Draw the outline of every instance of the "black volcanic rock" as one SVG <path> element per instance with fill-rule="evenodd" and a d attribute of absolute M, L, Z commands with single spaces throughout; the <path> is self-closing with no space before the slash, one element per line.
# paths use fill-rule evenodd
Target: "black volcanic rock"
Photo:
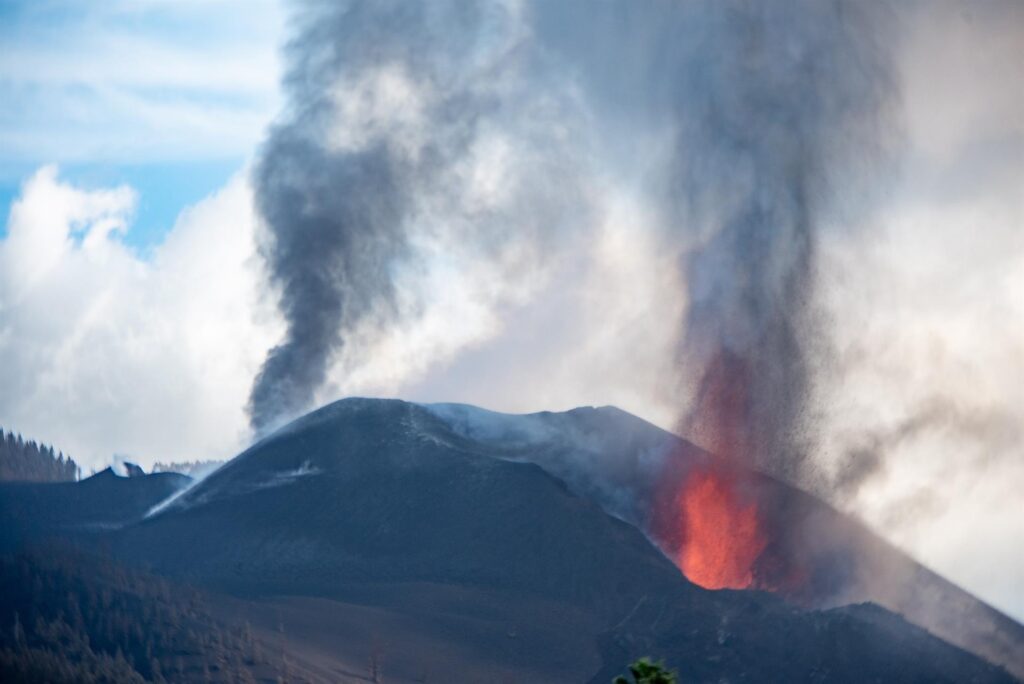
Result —
<path fill-rule="evenodd" d="M 607 513 L 596 501 L 623 518 L 630 513 L 602 499 L 615 493 L 606 482 L 581 476 L 558 459 L 587 454 L 605 459 L 611 449 L 640 464 L 669 437 L 614 409 L 587 409 L 525 421 L 459 422 L 451 417 L 461 409 L 426 407 L 399 401 L 355 399 L 337 402 L 302 418 L 249 449 L 158 512 L 104 536 L 120 556 L 246 599 L 236 610 L 257 624 L 279 624 L 335 657 L 370 631 L 393 648 L 391 681 L 416 681 L 428 670 L 441 681 L 607 681 L 630 660 L 643 654 L 665 659 L 689 681 L 1012 681 L 1004 672 L 875 606 L 806 611 L 762 592 L 706 591 L 688 582 L 637 528 Z M 547 470 L 526 460 L 531 449 Z"/>
<path fill-rule="evenodd" d="M 526 592 L 615 613 L 626 610 L 635 596 L 625 585 L 638 582 L 658 591 L 680 586 L 678 571 L 634 527 L 606 515 L 596 504 L 571 494 L 566 486 L 536 465 L 483 457 L 468 442 L 419 405 L 396 401 L 347 400 L 325 407 L 250 449 L 176 500 L 166 511 L 122 532 L 120 542 L 158 567 L 237 590 L 286 591 L 300 583 L 304 590 L 331 596 L 337 586 L 360 582 L 440 582 Z"/>
<path fill-rule="evenodd" d="M 125 461 L 123 464 L 125 471 L 127 477 L 138 477 L 145 476 L 146 474 L 142 467 L 134 463 Z"/>

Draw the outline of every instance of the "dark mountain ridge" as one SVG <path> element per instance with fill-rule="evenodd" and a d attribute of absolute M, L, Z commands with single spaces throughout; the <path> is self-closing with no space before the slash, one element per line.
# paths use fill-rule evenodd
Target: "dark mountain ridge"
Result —
<path fill-rule="evenodd" d="M 73 536 L 91 532 L 113 529 L 140 519 L 152 508 L 186 486 L 192 479 L 175 473 L 163 473 L 131 477 L 118 476 L 109 468 L 81 481 L 52 483 L 0 482 L 0 518 L 4 523 L 0 528 L 0 550 L 14 550 L 26 541 L 35 542 L 50 536 Z"/>
<path fill-rule="evenodd" d="M 650 654 L 679 669 L 684 681 L 1012 681 L 1006 673 L 875 606 L 850 606 L 821 611 L 795 606 L 778 596 L 758 591 L 707 591 L 690 583 L 633 523 L 622 483 L 647 487 L 644 465 L 664 443 L 686 443 L 616 409 L 589 409 L 492 421 L 452 419 L 454 409 L 388 400 L 351 399 L 337 402 L 306 416 L 256 444 L 212 474 L 158 506 L 151 496 L 140 496 L 115 526 L 77 526 L 77 541 L 108 546 L 118 558 L 223 595 L 217 609 L 225 620 L 249 621 L 259 636 L 294 635 L 291 657 L 328 681 L 355 681 L 369 654 L 384 653 L 389 681 L 550 681 L 609 681 L 632 658 Z M 570 459 L 611 457 L 620 453 L 614 477 L 593 477 L 569 467 Z M 130 487 L 157 489 L 155 476 L 118 480 Z"/>

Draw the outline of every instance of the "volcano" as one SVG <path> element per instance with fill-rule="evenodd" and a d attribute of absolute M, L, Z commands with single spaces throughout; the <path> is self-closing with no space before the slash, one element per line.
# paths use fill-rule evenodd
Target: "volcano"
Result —
<path fill-rule="evenodd" d="M 1024 677 L 1024 627 L 918 563 L 874 534 L 864 525 L 805 492 L 773 478 L 707 452 L 689 442 L 614 407 L 580 408 L 563 413 L 541 413 L 518 416 L 496 413 L 469 406 L 447 404 L 428 407 L 454 429 L 506 457 L 538 464 L 568 484 L 573 491 L 640 529 L 671 559 L 689 580 L 708 589 L 765 589 L 801 606 L 820 609 L 865 602 L 879 604 L 955 644 L 1009 668 L 1019 677 Z"/>
<path fill-rule="evenodd" d="M 625 412 L 609 407 L 515 416 L 454 404 L 423 405 L 393 400 L 348 399 L 323 407 L 270 435 L 204 479 L 161 499 L 148 492 L 170 484 L 168 478 L 96 476 L 132 492 L 133 503 L 94 526 L 33 521 L 32 507 L 52 506 L 55 489 L 0 486 L 0 512 L 10 524 L 9 543 L 37 542 L 48 535 L 103 549 L 121 561 L 204 590 L 219 620 L 251 626 L 261 643 L 276 644 L 307 681 L 360 681 L 382 668 L 389 682 L 444 681 L 607 682 L 635 657 L 653 656 L 678 669 L 684 681 L 1013 681 L 1006 669 L 1020 664 L 1021 626 L 922 568 L 818 500 L 756 473 L 722 482 L 708 477 L 715 460 L 700 449 Z M 735 563 L 728 549 L 703 565 L 731 575 L 723 585 L 749 585 L 753 590 L 709 590 L 689 559 L 688 543 L 723 526 L 750 529 L 749 562 Z M 792 568 L 772 566 L 794 542 L 775 530 L 769 513 L 789 499 L 783 520 L 801 514 L 803 531 L 828 524 L 832 541 L 798 559 L 807 572 L 798 582 L 768 587 L 770 577 L 793 577 Z M 929 595 L 934 617 L 900 608 Z M 872 584 L 863 580 L 875 565 L 901 567 Z M 689 507 L 709 516 L 696 525 L 685 522 Z M 988 652 L 971 642 L 981 633 L 989 636 Z M 66 487 L 97 488 L 97 477 Z"/>

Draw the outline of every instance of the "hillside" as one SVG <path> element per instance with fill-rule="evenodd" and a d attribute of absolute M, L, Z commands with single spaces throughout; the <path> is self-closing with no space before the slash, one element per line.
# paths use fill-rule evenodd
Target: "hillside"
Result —
<path fill-rule="evenodd" d="M 438 409 L 396 401 L 346 399 L 311 414 L 257 444 L 190 490 L 159 514 L 112 534 L 119 553 L 173 575 L 244 597 L 294 595 L 396 611 L 421 634 L 443 630 L 473 647 L 481 661 L 555 664 L 560 653 L 580 652 L 579 639 L 589 640 L 599 682 L 629 658 L 655 651 L 700 679 L 725 676 L 777 681 L 824 669 L 833 681 L 877 661 L 880 672 L 923 672 L 924 679 L 941 680 L 973 660 L 894 617 L 885 625 L 901 636 L 847 651 L 834 648 L 834 639 L 879 630 L 859 610 L 803 611 L 762 592 L 709 592 L 690 584 L 636 527 L 606 513 L 594 498 L 577 494 L 586 487 L 512 455 L 518 449 L 535 449 L 536 443 L 502 435 L 501 450 L 440 416 Z M 603 440 L 595 427 L 607 411 L 582 410 L 554 418 L 566 443 L 587 445 L 586 436 L 624 452 L 653 448 L 665 436 L 625 413 L 615 411 Z M 466 619 L 488 623 L 494 635 L 514 630 L 518 651 L 508 655 L 506 645 Z M 567 677 L 561 668 L 535 671 L 539 679 Z M 560 611 L 566 618 L 553 635 L 551 617 Z M 586 659 L 581 658 L 571 679 L 581 679 Z M 902 648 L 886 651 L 881 644 L 904 643 Z"/>
<path fill-rule="evenodd" d="M 275 682 L 279 676 L 293 676 L 278 645 L 261 642 L 245 624 L 232 624 L 213 616 L 207 607 L 208 598 L 194 589 L 136 569 L 128 569 L 105 557 L 50 545 L 34 552 L 0 557 L 0 680 L 8 684 L 106 682 L 110 684 L 141 684 L 145 682 Z"/>
<path fill-rule="evenodd" d="M 801 606 L 823 608 L 867 602 L 880 604 L 947 640 L 1004 666 L 1024 678 L 1024 627 L 918 563 L 871 532 L 865 526 L 802 491 L 765 475 L 748 471 L 738 473 L 742 485 L 761 506 L 761 521 L 770 542 L 760 561 L 761 584 Z M 711 456 L 678 437 L 614 407 L 578 408 L 562 413 L 508 415 L 460 404 L 436 404 L 425 407 L 471 443 L 476 452 L 539 465 L 567 484 L 572 491 L 644 531 L 671 558 L 682 543 L 671 520 L 678 515 L 670 496 L 681 488 L 691 470 L 709 462 Z"/>
<path fill-rule="evenodd" d="M 3 487 L 0 514 L 21 521 L 20 544 L 54 534 L 110 550 L 121 561 L 148 567 L 172 581 L 202 587 L 208 612 L 226 625 L 250 624 L 256 640 L 286 645 L 290 662 L 311 681 L 365 681 L 377 669 L 391 682 L 444 681 L 607 682 L 637 656 L 663 658 L 689 681 L 1013 681 L 1005 672 L 872 604 L 818 610 L 762 591 L 708 591 L 690 583 L 630 518 L 641 510 L 628 487 L 645 488 L 644 467 L 667 445 L 674 460 L 707 458 L 698 450 L 619 410 L 589 409 L 528 417 L 472 416 L 472 408 L 430 407 L 398 401 L 353 399 L 333 403 L 276 432 L 159 507 L 155 504 L 188 482 L 155 475 L 127 479 L 111 475 L 70 486 L 102 494 L 121 513 L 104 517 L 98 499 L 77 493 L 83 524 L 71 525 L 68 516 L 29 526 L 33 511 L 53 507 L 59 485 Z M 607 459 L 614 467 L 604 470 L 586 459 Z"/>

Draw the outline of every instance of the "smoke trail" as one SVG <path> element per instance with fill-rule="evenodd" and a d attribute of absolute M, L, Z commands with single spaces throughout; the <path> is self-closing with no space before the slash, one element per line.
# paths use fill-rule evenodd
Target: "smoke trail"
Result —
<path fill-rule="evenodd" d="M 334 101 L 334 81 L 345 58 L 361 49 L 370 36 L 346 35 L 345 25 L 324 11 L 311 12 L 290 49 L 293 63 L 286 82 L 291 108 L 288 120 L 272 131 L 255 172 L 258 208 L 270 232 L 262 249 L 272 278 L 281 290 L 280 307 L 287 322 L 286 339 L 270 351 L 253 385 L 249 406 L 250 420 L 256 431 L 308 407 L 317 388 L 323 383 L 333 353 L 342 341 L 342 329 L 374 307 L 393 299 L 389 269 L 406 254 L 405 220 L 409 199 L 402 187 L 413 170 L 410 155 L 386 137 L 355 129 L 364 139 L 332 141 L 339 118 L 341 103 Z M 402 49 L 393 43 L 380 46 L 382 51 Z M 338 31 L 338 40 L 323 38 Z M 393 88 L 404 87 L 398 79 Z"/>
<path fill-rule="evenodd" d="M 258 172 L 261 211 L 270 226 L 288 225 L 288 233 L 276 233 L 268 251 L 272 276 L 282 287 L 281 306 L 288 322 L 287 338 L 269 353 L 253 388 L 249 407 L 253 428 L 261 428 L 282 415 L 292 415 L 307 407 L 325 376 L 334 349 L 340 344 L 343 324 L 362 315 L 375 304 L 392 296 L 388 272 L 392 261 L 404 255 L 405 245 L 402 223 L 403 202 L 398 177 L 408 171 L 382 148 L 346 157 L 342 160 L 327 158 L 321 151 L 283 130 L 274 136 Z"/>
<path fill-rule="evenodd" d="M 258 434 L 307 409 L 353 330 L 372 316 L 383 326 L 403 312 L 396 276 L 416 259 L 416 240 L 449 238 L 451 251 L 471 249 L 500 263 L 507 235 L 542 245 L 544 232 L 564 223 L 563 208 L 572 205 L 574 174 L 564 168 L 569 156 L 556 123 L 567 103 L 562 95 L 534 98 L 525 86 L 544 80 L 536 74 L 536 58 L 518 49 L 525 36 L 516 3 L 486 5 L 460 2 L 383 2 L 308 3 L 297 6 L 297 35 L 287 50 L 291 65 L 285 83 L 289 106 L 283 122 L 272 129 L 255 173 L 258 208 L 268 228 L 263 251 L 287 327 L 284 340 L 269 353 L 253 385 L 248 408 L 252 426 Z M 545 183 L 554 174 L 568 179 L 556 188 Z M 530 150 L 544 150 L 542 157 L 531 156 Z"/>

